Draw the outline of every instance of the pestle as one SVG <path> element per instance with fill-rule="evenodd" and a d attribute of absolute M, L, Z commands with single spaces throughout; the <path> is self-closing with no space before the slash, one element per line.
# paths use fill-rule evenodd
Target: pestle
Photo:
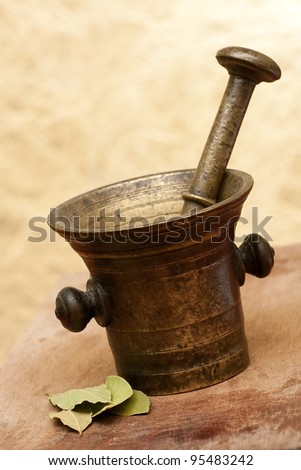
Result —
<path fill-rule="evenodd" d="M 279 79 L 281 75 L 281 71 L 278 65 L 270 58 L 256 51 L 240 47 L 227 47 L 217 52 L 216 58 L 219 63 L 228 70 L 230 77 L 219 108 L 193 179 L 188 191 L 182 194 L 183 199 L 185 200 L 181 215 L 185 216 L 190 215 L 192 211 L 197 211 L 215 204 L 216 200 L 226 167 L 230 157 L 244 116 L 254 89 L 259 82 L 272 82 Z"/>

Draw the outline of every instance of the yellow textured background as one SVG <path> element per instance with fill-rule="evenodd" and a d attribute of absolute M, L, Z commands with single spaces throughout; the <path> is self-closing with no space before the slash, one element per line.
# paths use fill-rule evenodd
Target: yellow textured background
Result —
<path fill-rule="evenodd" d="M 195 167 L 207 137 L 227 81 L 227 72 L 215 61 L 215 53 L 221 48 L 234 45 L 256 49 L 270 56 L 280 65 L 283 75 L 279 82 L 259 85 L 255 91 L 236 144 L 229 166 L 246 171 L 254 177 L 255 185 L 242 213 L 248 219 L 252 206 L 259 206 L 259 216 L 273 215 L 272 219 L 266 227 L 276 246 L 300 241 L 301 217 L 300 211 L 301 187 L 301 2 L 297 0 L 213 0 L 209 1 L 193 0 L 0 0 L 0 94 L 1 116 L 0 138 L 1 302 L 0 333 L 0 360 L 6 355 L 26 326 L 49 290 L 62 274 L 86 269 L 79 258 L 59 236 L 54 243 L 49 241 L 49 230 L 43 220 L 39 225 L 47 230 L 47 239 L 42 243 L 30 243 L 27 237 L 38 236 L 29 229 L 29 220 L 37 216 L 46 218 L 50 208 L 84 191 L 127 178 L 163 171 Z"/>

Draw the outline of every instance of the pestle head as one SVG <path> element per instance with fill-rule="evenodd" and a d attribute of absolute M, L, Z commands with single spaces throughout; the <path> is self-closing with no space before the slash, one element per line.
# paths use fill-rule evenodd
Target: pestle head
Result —
<path fill-rule="evenodd" d="M 216 58 L 220 65 L 221 65 L 227 69 L 230 75 L 240 76 L 255 82 L 257 84 L 261 82 L 272 82 L 281 78 L 281 71 L 276 62 L 269 57 L 259 52 L 249 49 L 241 47 L 227 47 L 217 51 Z"/>

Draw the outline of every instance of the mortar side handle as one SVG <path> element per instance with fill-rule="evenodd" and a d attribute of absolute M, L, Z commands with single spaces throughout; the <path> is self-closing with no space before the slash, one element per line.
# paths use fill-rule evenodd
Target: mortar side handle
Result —
<path fill-rule="evenodd" d="M 274 250 L 264 238 L 258 234 L 254 233 L 247 235 L 238 249 L 235 245 L 234 254 L 235 252 L 235 264 L 240 287 L 245 283 L 245 273 L 251 274 L 259 278 L 263 278 L 269 275 L 274 265 Z"/>
<path fill-rule="evenodd" d="M 86 288 L 86 293 L 73 287 L 64 287 L 58 294 L 56 300 L 56 305 L 55 314 L 65 328 L 73 332 L 78 332 L 82 331 L 93 317 L 94 317 L 98 324 L 103 327 L 107 326 L 110 322 L 111 319 L 110 314 L 112 310 L 111 302 L 108 294 L 100 282 L 93 278 L 92 278 L 87 281 Z"/>

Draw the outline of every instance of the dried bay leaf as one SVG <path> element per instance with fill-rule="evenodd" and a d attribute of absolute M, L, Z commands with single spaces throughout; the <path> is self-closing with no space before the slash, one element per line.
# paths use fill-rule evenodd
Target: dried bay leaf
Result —
<path fill-rule="evenodd" d="M 103 384 L 99 386 L 85 388 L 81 389 L 74 389 L 61 393 L 53 394 L 49 394 L 48 397 L 52 404 L 57 406 L 64 410 L 71 410 L 75 408 L 75 406 L 80 404 L 84 402 L 95 403 L 111 403 L 111 391 Z"/>
<path fill-rule="evenodd" d="M 95 404 L 91 407 L 92 409 L 92 415 L 93 417 L 97 416 L 107 410 L 117 406 L 124 402 L 133 395 L 133 390 L 126 380 L 121 377 L 117 376 L 108 376 L 105 384 L 107 388 L 111 394 L 111 403 L 105 404 L 99 403 Z"/>
<path fill-rule="evenodd" d="M 105 384 L 108 390 L 110 391 L 111 395 L 111 400 L 114 405 L 115 406 L 121 403 L 131 397 L 133 393 L 133 389 L 132 388 L 126 380 L 121 377 L 117 376 L 108 376 L 106 380 Z"/>
<path fill-rule="evenodd" d="M 88 426 L 92 421 L 92 413 L 91 409 L 85 409 L 76 411 L 74 410 L 63 410 L 56 412 L 49 413 L 50 419 L 56 418 L 60 420 L 63 424 L 77 431 L 81 435 L 82 433 Z"/>
<path fill-rule="evenodd" d="M 110 409 L 110 413 L 115 415 L 124 416 L 130 416 L 132 415 L 148 413 L 150 408 L 150 401 L 147 395 L 140 391 L 133 390 L 133 395 L 122 403 Z"/>
<path fill-rule="evenodd" d="M 97 403 L 95 404 L 91 404 L 92 418 L 93 418 L 99 415 L 104 412 L 108 409 L 108 405 L 106 405 L 101 403 Z"/>
<path fill-rule="evenodd" d="M 92 418 L 99 415 L 108 409 L 113 414 L 118 415 L 129 416 L 135 414 L 148 413 L 150 406 L 150 402 L 148 397 L 142 392 L 133 390 L 126 380 L 118 376 L 107 376 L 106 383 L 99 386 L 80 389 L 74 389 L 63 393 L 51 394 L 47 395 L 52 404 L 60 407 L 62 411 L 50 413 L 49 415 L 51 419 L 55 418 L 59 419 L 62 423 L 79 432 L 80 435 L 87 426 L 92 422 Z"/>

